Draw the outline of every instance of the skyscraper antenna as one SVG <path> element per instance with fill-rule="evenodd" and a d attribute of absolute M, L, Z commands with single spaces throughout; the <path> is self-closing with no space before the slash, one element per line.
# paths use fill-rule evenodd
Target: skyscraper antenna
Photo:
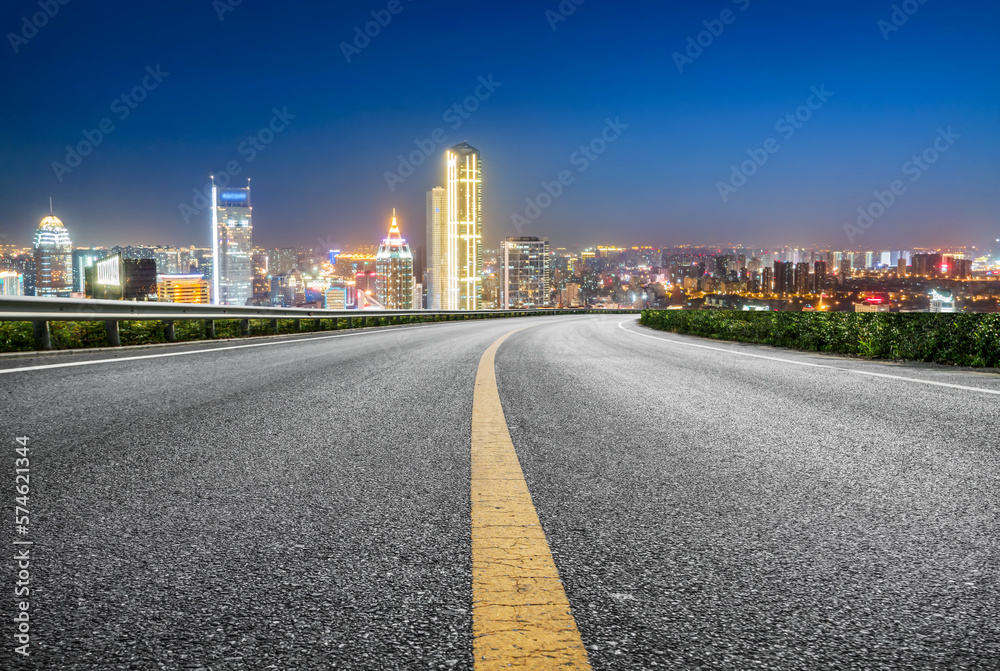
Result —
<path fill-rule="evenodd" d="M 50 195 L 50 215 L 54 214 L 53 213 L 53 199 Z"/>

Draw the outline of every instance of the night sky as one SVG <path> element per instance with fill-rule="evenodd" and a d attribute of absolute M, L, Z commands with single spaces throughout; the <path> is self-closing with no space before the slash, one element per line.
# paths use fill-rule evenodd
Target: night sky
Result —
<path fill-rule="evenodd" d="M 277 2 L 258 0 L 41 1 L 59 8 L 36 33 L 22 22 L 41 11 L 38 0 L 7 0 L 0 12 L 3 97 L 0 103 L 0 243 L 28 244 L 51 196 L 76 245 L 151 244 L 211 245 L 208 213 L 199 209 L 193 193 L 235 161 L 238 185 L 252 177 L 256 246 L 338 247 L 379 242 L 395 206 L 405 238 L 424 244 L 424 191 L 443 182 L 443 149 L 465 140 L 482 151 L 485 176 L 485 245 L 490 248 L 507 235 L 547 235 L 554 245 L 731 243 L 875 248 L 989 244 L 1000 235 L 1000 68 L 1000 10 L 996 2 L 909 0 L 894 18 L 892 2 L 767 2 L 756 0 L 663 3 L 587 0 L 563 17 L 558 0 L 527 2 L 400 1 L 393 15 L 387 2 Z M 851 245 L 842 227 L 898 180 L 906 189 Z M 511 219 L 564 170 L 573 180 L 551 204 L 517 227 Z M 767 162 L 724 200 L 718 184 L 773 138 Z M 392 191 L 385 173 L 399 171 L 399 154 L 422 153 L 415 140 L 433 148 L 429 158 Z M 115 128 L 74 168 L 66 153 L 106 119 Z M 366 46 L 343 53 L 374 11 L 391 19 Z M 908 161 L 933 146 L 941 130 L 952 133 L 937 161 L 917 169 Z M 295 116 L 273 122 L 280 129 L 260 151 L 243 142 L 271 124 L 276 112 Z M 574 153 L 603 134 L 615 140 L 591 160 Z M 799 128 L 778 121 L 812 101 Z M 445 111 L 477 94 L 468 119 Z M 145 81 L 141 102 L 120 99 Z"/>

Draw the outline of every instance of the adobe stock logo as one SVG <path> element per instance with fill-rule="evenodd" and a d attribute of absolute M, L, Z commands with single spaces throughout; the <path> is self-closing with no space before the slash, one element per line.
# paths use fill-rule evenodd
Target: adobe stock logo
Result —
<path fill-rule="evenodd" d="M 66 145 L 64 162 L 52 161 L 52 167 L 57 180 L 61 183 L 66 175 L 70 174 L 81 165 L 84 159 L 91 154 L 117 129 L 111 117 L 105 117 L 99 121 L 96 128 L 81 131 L 83 139 L 74 145 Z M 119 121 L 124 121 L 170 74 L 161 70 L 161 65 L 146 67 L 146 74 L 140 82 L 129 91 L 116 98 L 110 105 L 110 111 L 116 115 Z"/>
<path fill-rule="evenodd" d="M 564 193 L 566 188 L 575 182 L 575 177 L 570 170 L 561 170 L 553 181 L 540 183 L 543 189 L 533 198 L 529 197 L 525 198 L 526 207 L 523 214 L 511 213 L 511 222 L 519 234 L 523 234 L 524 228 L 530 225 Z M 621 122 L 620 117 L 614 119 L 606 118 L 604 127 L 598 136 L 572 153 L 569 158 L 570 164 L 576 168 L 578 174 L 582 174 L 608 150 L 610 145 L 618 140 L 629 125 Z"/>
<path fill-rule="evenodd" d="M 370 12 L 373 19 L 362 26 L 356 26 L 354 30 L 354 36 L 351 43 L 341 42 L 339 46 L 348 64 L 352 63 L 352 58 L 360 53 L 371 44 L 372 40 L 379 36 L 384 28 L 388 27 L 394 16 L 399 15 L 405 9 L 400 0 L 390 0 L 384 10 L 374 10 Z"/>
<path fill-rule="evenodd" d="M 874 199 L 868 206 L 860 206 L 857 211 L 859 215 L 855 224 L 843 223 L 843 230 L 851 244 L 873 226 L 875 222 L 886 214 L 909 189 L 902 180 L 897 179 L 891 183 L 886 191 L 873 191 Z M 912 184 L 918 182 L 931 167 L 939 161 L 942 155 L 950 150 L 961 136 L 949 128 L 938 128 L 938 135 L 931 144 L 920 153 L 912 156 L 901 168 L 903 175 L 908 176 Z"/>
<path fill-rule="evenodd" d="M 39 30 L 44 27 L 59 13 L 61 6 L 67 5 L 71 0 L 39 0 L 38 5 L 41 10 L 29 16 L 23 16 L 19 33 L 9 32 L 7 36 L 15 54 L 19 52 L 21 46 L 25 45 L 38 34 Z"/>
<path fill-rule="evenodd" d="M 439 147 L 448 141 L 448 136 L 444 128 L 439 127 L 434 129 L 427 138 L 413 140 L 417 148 L 405 156 L 401 154 L 397 157 L 399 161 L 396 172 L 384 171 L 384 177 L 391 191 L 395 192 L 397 185 L 402 184 L 415 173 L 417 168 L 426 163 Z M 442 120 L 449 125 L 452 131 L 457 131 L 468 118 L 502 86 L 501 82 L 494 81 L 492 73 L 486 77 L 479 76 L 478 84 L 473 93 L 462 101 L 447 108 L 442 115 Z"/>
<path fill-rule="evenodd" d="M 705 29 L 694 36 L 688 36 L 686 47 L 683 53 L 676 51 L 671 55 L 679 73 L 683 74 L 685 67 L 693 64 L 724 32 L 727 26 L 733 24 L 736 20 L 738 15 L 730 8 L 722 10 L 717 19 L 706 20 L 702 22 Z M 745 11 L 751 6 L 751 0 L 731 0 L 731 2 L 739 7 L 740 11 Z"/>

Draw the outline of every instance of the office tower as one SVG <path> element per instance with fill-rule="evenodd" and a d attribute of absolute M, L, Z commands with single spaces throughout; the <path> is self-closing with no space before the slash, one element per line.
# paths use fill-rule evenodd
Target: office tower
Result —
<path fill-rule="evenodd" d="M 479 151 L 466 143 L 460 143 L 447 151 L 447 219 L 448 223 L 447 254 L 448 259 L 447 294 L 447 309 L 460 310 L 478 310 L 482 297 L 481 277 L 482 273 L 482 165 Z"/>
<path fill-rule="evenodd" d="M 817 260 L 814 264 L 814 269 L 815 273 L 814 278 L 814 284 L 813 289 L 815 293 L 819 293 L 825 290 L 828 270 L 827 262 Z"/>
<path fill-rule="evenodd" d="M 898 259 L 897 266 L 897 278 L 904 278 L 907 274 L 907 261 L 904 256 Z"/>
<path fill-rule="evenodd" d="M 507 237 L 502 244 L 502 253 L 501 268 L 502 276 L 500 309 L 550 307 L 550 266 L 549 243 L 547 238 L 527 237 Z"/>
<path fill-rule="evenodd" d="M 163 274 L 158 276 L 157 291 L 159 301 L 166 302 L 192 304 L 210 304 L 210 283 L 200 274 Z"/>
<path fill-rule="evenodd" d="M 0 270 L 0 296 L 24 296 L 24 288 L 23 275 L 13 270 Z"/>
<path fill-rule="evenodd" d="M 273 307 L 294 307 L 305 302 L 305 282 L 301 273 L 297 268 L 271 277 L 270 301 Z"/>
<path fill-rule="evenodd" d="M 413 308 L 413 258 L 406 240 L 402 238 L 394 209 L 388 236 L 383 241 L 376 255 L 376 298 L 385 308 L 390 310 L 401 309 L 407 310 Z"/>
<path fill-rule="evenodd" d="M 761 293 L 768 294 L 772 293 L 774 289 L 773 282 L 774 273 L 773 269 L 769 267 L 765 267 L 761 272 Z"/>
<path fill-rule="evenodd" d="M 213 281 L 212 298 L 215 305 L 245 306 L 252 295 L 252 209 L 250 187 L 222 189 L 213 183 L 212 192 L 213 262 Z"/>
<path fill-rule="evenodd" d="M 448 275 L 447 253 L 448 245 L 447 190 L 443 187 L 436 187 L 426 193 L 427 216 L 426 221 L 427 253 L 425 283 L 427 288 L 427 307 L 431 310 L 443 310 L 447 303 L 447 286 L 446 282 Z"/>
<path fill-rule="evenodd" d="M 785 282 L 785 277 L 784 268 L 785 262 L 779 260 L 775 260 L 773 268 L 773 281 L 774 293 L 779 294 L 784 294 L 788 289 Z"/>
<path fill-rule="evenodd" d="M 73 292 L 80 293 L 86 293 L 85 270 L 101 258 L 103 254 L 108 253 L 98 249 L 88 248 L 79 248 L 73 250 L 72 255 L 73 277 Z"/>
<path fill-rule="evenodd" d="M 157 281 L 156 262 L 152 259 L 129 259 L 118 253 L 100 260 L 85 269 L 88 297 L 105 300 L 127 300 L 140 301 L 157 300 Z"/>
<path fill-rule="evenodd" d="M 34 237 L 35 289 L 34 295 L 46 297 L 68 297 L 73 289 L 72 252 L 72 244 L 67 230 L 61 221 L 51 214 L 41 220 Z"/>
<path fill-rule="evenodd" d="M 794 268 L 794 279 L 795 293 L 802 295 L 812 293 L 810 279 L 810 268 L 808 262 L 797 262 Z"/>

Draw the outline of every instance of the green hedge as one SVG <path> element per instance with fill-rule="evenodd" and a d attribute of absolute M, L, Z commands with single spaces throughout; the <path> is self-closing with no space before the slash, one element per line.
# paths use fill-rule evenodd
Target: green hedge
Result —
<path fill-rule="evenodd" d="M 977 367 L 1000 367 L 1000 314 L 860 313 L 774 312 L 714 311 L 684 310 L 657 311 L 642 311 L 640 323 L 656 329 L 717 339 L 770 345 L 797 349 L 859 356 L 864 358 L 917 361 Z"/>

